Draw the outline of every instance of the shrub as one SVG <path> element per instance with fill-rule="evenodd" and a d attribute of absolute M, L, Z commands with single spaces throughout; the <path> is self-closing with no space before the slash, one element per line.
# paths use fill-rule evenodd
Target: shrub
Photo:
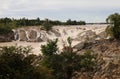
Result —
<path fill-rule="evenodd" d="M 48 68 L 44 67 L 39 64 L 40 60 L 39 56 L 33 55 L 35 54 L 30 53 L 31 49 L 30 47 L 18 47 L 12 46 L 10 47 L 2 47 L 0 50 L 0 79 L 53 79 L 53 76 L 51 74 L 52 70 Z"/>
<path fill-rule="evenodd" d="M 13 30 L 15 28 L 15 24 L 13 23 L 9 23 L 3 24 L 5 23 L 1 23 L 0 26 L 0 34 L 7 34 L 12 32 L 12 28 Z"/>
<path fill-rule="evenodd" d="M 118 39 L 120 39 L 120 15 L 117 13 L 111 15 L 106 19 L 107 23 L 111 24 L 106 28 L 107 35 L 109 35 L 113 38 Z"/>
<path fill-rule="evenodd" d="M 84 71 L 88 71 L 93 69 L 94 65 L 94 60 L 93 62 L 94 56 L 95 55 L 93 55 L 89 52 L 88 52 L 83 55 L 79 55 L 75 52 L 73 52 L 73 50 L 72 45 L 71 47 L 72 42 L 70 38 L 69 36 L 68 41 L 69 46 L 68 44 L 68 46 L 64 46 L 63 50 L 64 49 L 62 52 L 58 52 L 57 43 L 57 41 L 51 40 L 51 41 L 46 44 L 48 45 L 43 45 L 41 51 L 42 49 L 43 56 L 42 63 L 40 63 L 46 67 L 51 68 L 53 70 L 53 74 L 55 77 L 55 79 L 72 79 L 74 72 L 79 71 L 84 68 Z"/>
<path fill-rule="evenodd" d="M 51 56 L 55 54 L 56 54 L 56 53 L 58 50 L 57 43 L 58 39 L 55 40 L 51 41 L 53 40 L 49 40 L 47 43 L 47 45 L 43 45 L 41 46 L 41 50 L 44 56 Z"/>
<path fill-rule="evenodd" d="M 47 18 L 46 20 L 42 25 L 42 29 L 43 29 L 47 31 L 51 30 L 53 26 L 52 25 Z"/>

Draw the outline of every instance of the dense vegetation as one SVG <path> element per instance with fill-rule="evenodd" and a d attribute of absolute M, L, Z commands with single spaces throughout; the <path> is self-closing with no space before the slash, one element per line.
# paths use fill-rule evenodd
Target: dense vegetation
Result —
<path fill-rule="evenodd" d="M 0 20 L 0 24 L 3 23 L 5 24 L 13 22 L 11 23 L 14 23 L 17 27 L 22 26 L 36 26 L 41 25 L 47 20 L 40 20 L 40 18 L 32 19 L 25 19 L 27 18 L 17 19 L 5 18 L 1 18 Z M 70 19 L 65 22 L 62 22 L 57 20 L 53 21 L 54 20 L 49 20 L 49 22 L 53 25 L 85 25 L 86 24 L 85 21 L 79 21 L 73 20 L 73 21 Z"/>
<path fill-rule="evenodd" d="M 17 47 L 11 46 L 13 47 L 2 47 L 0 50 L 0 79 L 53 79 L 53 77 L 51 73 L 52 71 L 48 68 L 44 67 L 40 65 L 37 65 L 39 62 L 41 58 L 40 56 L 37 56 L 31 53 L 29 52 L 31 52 L 31 48 L 29 47 Z"/>
<path fill-rule="evenodd" d="M 84 53 L 86 54 L 80 55 L 79 55 L 75 52 L 73 52 L 73 49 L 71 45 L 72 42 L 71 41 L 69 37 L 68 40 L 69 46 L 64 46 L 63 50 L 61 51 L 63 52 L 59 52 L 58 50 L 57 43 L 57 39 L 53 41 L 49 40 L 51 41 L 48 41 L 47 45 L 43 45 L 41 50 L 43 54 L 42 65 L 53 70 L 53 74 L 55 77 L 55 79 L 72 79 L 73 76 L 75 76 L 75 72 L 84 71 L 92 71 L 94 66 L 95 66 L 95 62 L 92 60 L 95 59 L 95 58 L 96 57 L 89 52 Z"/>
<path fill-rule="evenodd" d="M 74 75 L 75 77 L 75 72 L 84 71 L 92 71 L 93 68 L 95 64 L 96 63 L 92 60 L 96 57 L 93 55 L 89 53 L 91 52 L 88 52 L 82 55 L 78 55 L 77 53 L 73 52 L 73 50 L 70 44 L 70 39 L 68 39 L 69 41 L 69 46 L 66 46 L 64 47 L 62 52 L 58 51 L 57 43 L 57 39 L 55 40 L 51 40 L 46 44 L 48 45 L 43 45 L 41 50 L 43 54 L 41 57 L 41 55 L 39 56 L 38 54 L 38 56 L 31 53 L 31 48 L 29 47 L 17 47 L 13 46 L 9 47 L 4 47 L 0 48 L 0 79 L 71 79 Z"/>
<path fill-rule="evenodd" d="M 48 31 L 52 29 L 53 26 L 47 18 L 46 21 L 42 24 L 42 28 L 41 29 Z"/>
<path fill-rule="evenodd" d="M 8 23 L 10 22 L 6 23 L 0 23 L 0 34 L 7 34 L 13 31 L 11 30 L 16 27 L 15 26 L 14 23 L 10 23 L 12 22 Z"/>
<path fill-rule="evenodd" d="M 24 18 L 20 19 L 13 19 L 9 18 L 5 17 L 7 18 L 0 18 L 0 34 L 5 34 L 10 33 L 13 28 L 23 27 L 28 26 L 44 26 L 43 29 L 47 31 L 50 30 L 53 25 L 85 25 L 86 24 L 85 21 L 79 21 L 73 20 L 75 21 L 70 20 L 70 19 L 65 22 L 57 21 L 47 20 L 49 19 L 45 20 L 40 20 L 40 18 L 32 19 L 28 19 Z"/>
<path fill-rule="evenodd" d="M 120 39 L 120 14 L 116 13 L 111 15 L 105 20 L 111 25 L 108 26 L 106 30 L 107 34 L 113 38 L 118 39 Z"/>

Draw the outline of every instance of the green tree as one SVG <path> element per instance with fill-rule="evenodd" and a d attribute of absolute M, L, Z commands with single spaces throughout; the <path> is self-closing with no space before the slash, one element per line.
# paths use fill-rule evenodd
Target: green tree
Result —
<path fill-rule="evenodd" d="M 18 47 L 12 46 L 10 47 L 2 47 L 0 50 L 0 79 L 53 79 L 53 76 L 51 74 L 52 70 L 48 68 L 41 66 L 39 63 L 41 59 L 40 56 L 37 56 L 29 52 L 32 50 L 28 47 Z"/>
<path fill-rule="evenodd" d="M 109 35 L 114 38 L 116 39 L 120 39 L 120 14 L 116 13 L 111 15 L 106 19 L 107 23 L 111 24 L 107 27 L 106 31 L 107 33 L 107 35 Z"/>
<path fill-rule="evenodd" d="M 55 40 L 52 41 L 52 39 L 50 42 L 48 41 L 47 45 L 45 45 L 41 46 L 42 49 L 41 50 L 43 54 L 42 64 L 41 62 L 41 64 L 53 70 L 53 75 L 54 75 L 56 79 L 72 79 L 73 75 L 74 77 L 74 72 L 79 71 L 84 68 L 84 72 L 85 71 L 93 70 L 92 69 L 94 66 L 94 61 L 91 61 L 94 59 L 94 55 L 93 57 L 90 53 L 86 53 L 83 55 L 79 55 L 75 52 L 73 52 L 73 49 L 71 45 L 72 42 L 69 36 L 68 41 L 69 46 L 68 44 L 68 46 L 64 46 L 62 52 L 59 52 L 57 46 L 57 41 Z"/>
<path fill-rule="evenodd" d="M 58 39 L 54 39 L 56 40 L 51 41 L 53 40 L 48 40 L 47 45 L 43 45 L 41 46 L 41 50 L 43 54 L 43 56 L 51 56 L 57 54 L 58 49 L 57 44 Z"/>
<path fill-rule="evenodd" d="M 51 30 L 53 26 L 47 18 L 44 23 L 42 25 L 42 29 L 46 30 L 47 31 Z"/>
<path fill-rule="evenodd" d="M 9 22 L 11 23 L 4 23 L 6 24 L 2 23 L 0 25 L 0 34 L 7 34 L 13 32 L 12 29 L 14 29 L 16 26 L 14 22 Z"/>

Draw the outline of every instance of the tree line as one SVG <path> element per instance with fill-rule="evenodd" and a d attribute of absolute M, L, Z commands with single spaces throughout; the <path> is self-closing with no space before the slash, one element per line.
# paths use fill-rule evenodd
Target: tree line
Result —
<path fill-rule="evenodd" d="M 4 23 L 5 24 L 13 22 L 14 23 L 18 26 L 38 26 L 43 24 L 46 20 L 40 20 L 40 18 L 32 19 L 23 18 L 21 19 L 17 19 L 11 18 L 13 19 L 9 18 L 5 17 L 7 18 L 0 18 L 0 23 Z M 69 19 L 65 22 L 62 22 L 57 20 L 53 21 L 54 20 L 49 20 L 52 25 L 84 25 L 87 23 L 84 21 L 78 21 Z"/>
<path fill-rule="evenodd" d="M 79 21 L 73 20 L 73 21 L 70 19 L 65 22 L 57 21 L 58 20 L 55 21 L 47 19 L 43 20 L 40 20 L 40 18 L 32 19 L 22 18 L 22 19 L 6 18 L 8 17 L 4 18 L 0 18 L 0 34 L 7 34 L 13 31 L 12 30 L 12 29 L 21 27 L 32 26 L 44 26 L 43 29 L 47 31 L 51 29 L 52 26 L 57 25 L 85 25 L 86 24 L 85 21 Z"/>

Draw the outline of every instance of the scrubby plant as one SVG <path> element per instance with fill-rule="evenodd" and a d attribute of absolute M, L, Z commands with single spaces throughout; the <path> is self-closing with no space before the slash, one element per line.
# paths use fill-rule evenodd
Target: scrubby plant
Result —
<path fill-rule="evenodd" d="M 0 48 L 0 79 L 54 79 L 54 78 L 51 74 L 52 70 L 48 68 L 44 67 L 39 64 L 40 60 L 39 56 L 35 55 L 29 52 L 32 50 L 28 47 L 20 47 L 12 46 L 10 47 L 4 47 Z M 37 59 L 37 63 L 36 61 Z"/>
<path fill-rule="evenodd" d="M 93 52 L 90 50 L 86 50 L 86 52 L 82 55 L 81 56 L 82 60 L 81 61 L 81 65 L 85 72 L 86 71 L 90 71 L 88 70 L 92 71 L 95 65 L 95 63 L 94 59 L 96 59 L 96 55 L 91 53 Z"/>
<path fill-rule="evenodd" d="M 57 41 L 55 40 L 48 42 L 47 45 L 43 45 L 41 50 L 43 54 L 43 58 L 41 64 L 45 66 L 46 67 L 51 68 L 53 71 L 53 75 L 54 75 L 56 79 L 72 79 L 73 76 L 75 72 L 80 71 L 84 68 L 84 71 L 88 71 L 93 69 L 94 65 L 94 60 L 93 62 L 94 56 L 95 55 L 93 55 L 89 52 L 85 53 L 84 55 L 80 55 L 73 51 L 73 49 L 71 45 L 72 43 L 70 36 L 67 40 L 68 40 L 68 44 L 69 44 L 68 46 L 64 46 L 63 49 L 63 51 L 61 52 L 58 51 L 57 45 Z"/>
<path fill-rule="evenodd" d="M 58 39 L 54 39 L 56 40 L 48 40 L 47 44 L 46 45 L 42 45 L 41 48 L 41 49 L 43 56 L 51 56 L 57 53 L 58 49 L 57 44 Z"/>
<path fill-rule="evenodd" d="M 109 23 L 109 25 L 106 29 L 107 35 L 111 36 L 111 37 L 116 39 L 120 39 L 120 14 L 116 13 L 111 15 L 106 19 L 107 23 Z"/>
<path fill-rule="evenodd" d="M 70 47 L 72 43 L 72 40 L 70 36 L 69 38 L 68 36 L 67 41 L 69 45 Z"/>
<path fill-rule="evenodd" d="M 12 28 L 13 30 L 16 26 L 15 27 L 15 23 L 11 22 L 9 23 L 1 23 L 0 26 L 0 34 L 7 34 L 12 32 Z"/>
<path fill-rule="evenodd" d="M 46 20 L 42 25 L 42 29 L 46 30 L 47 31 L 51 30 L 53 26 L 47 18 Z"/>

